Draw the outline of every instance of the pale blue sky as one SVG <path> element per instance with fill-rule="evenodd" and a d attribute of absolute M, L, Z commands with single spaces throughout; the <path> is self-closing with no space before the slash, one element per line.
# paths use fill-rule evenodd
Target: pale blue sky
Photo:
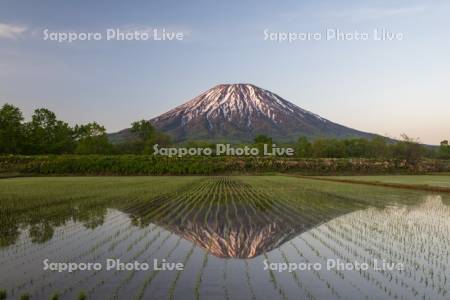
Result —
<path fill-rule="evenodd" d="M 298 105 L 333 121 L 358 129 L 397 137 L 404 132 L 427 143 L 438 144 L 443 138 L 450 139 L 450 17 L 450 1 L 270 1 L 138 1 L 115 4 L 110 1 L 38 1 L 0 0 L 0 104 L 7 102 L 20 106 L 28 118 L 36 107 L 47 107 L 72 124 L 97 120 L 111 132 L 128 127 L 132 121 L 156 116 L 188 100 L 216 84 L 246 82 L 270 90 Z M 43 30 L 47 28 L 51 31 L 104 32 L 107 28 L 164 28 L 185 33 L 184 41 L 138 41 L 132 42 L 80 41 L 69 44 L 43 40 Z M 402 41 L 297 41 L 290 44 L 264 40 L 264 29 L 274 32 L 324 32 L 327 28 L 371 33 L 375 28 L 385 28 L 391 32 L 401 32 L 404 36 Z"/>

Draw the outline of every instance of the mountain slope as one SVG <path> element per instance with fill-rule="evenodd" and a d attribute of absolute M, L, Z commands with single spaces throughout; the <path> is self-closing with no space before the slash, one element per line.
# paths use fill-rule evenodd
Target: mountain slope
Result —
<path fill-rule="evenodd" d="M 250 84 L 223 84 L 210 89 L 191 100 L 151 120 L 152 124 L 158 129 L 171 135 L 174 141 L 195 140 L 225 141 L 236 142 L 253 140 L 256 135 L 261 134 L 269 135 L 278 141 L 294 141 L 300 136 L 305 136 L 311 138 L 323 137 L 332 138 L 342 138 L 357 137 L 372 138 L 373 134 L 358 131 L 332 122 L 301 108 L 273 93 Z M 127 134 L 125 130 L 120 134 Z"/>

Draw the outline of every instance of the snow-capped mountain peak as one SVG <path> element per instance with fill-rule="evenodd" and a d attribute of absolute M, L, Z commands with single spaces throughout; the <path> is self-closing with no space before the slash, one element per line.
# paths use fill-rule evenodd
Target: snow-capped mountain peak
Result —
<path fill-rule="evenodd" d="M 178 142 L 189 140 L 217 141 L 226 142 L 245 142 L 252 141 L 257 134 L 264 134 L 270 136 L 277 141 L 296 141 L 301 135 L 309 138 L 326 137 L 338 138 L 359 137 L 371 138 L 373 134 L 362 132 L 331 122 L 292 103 L 269 91 L 250 84 L 222 84 L 209 89 L 193 99 L 151 120 L 152 124 L 159 130 L 172 136 L 173 141 Z M 114 135 L 115 140 L 123 139 L 130 135 L 129 131 L 125 130 Z"/>
<path fill-rule="evenodd" d="M 304 115 L 308 115 L 312 117 L 316 117 L 322 121 L 327 121 L 285 100 L 273 93 L 250 84 L 222 84 L 210 89 L 184 104 L 152 120 L 154 124 L 175 117 L 181 117 L 181 125 L 184 126 L 199 117 L 204 117 L 207 121 L 209 127 L 211 130 L 218 119 L 224 120 L 231 122 L 234 120 L 251 129 L 254 121 L 261 118 L 264 118 L 276 124 L 280 124 L 288 117 L 304 117 Z"/>

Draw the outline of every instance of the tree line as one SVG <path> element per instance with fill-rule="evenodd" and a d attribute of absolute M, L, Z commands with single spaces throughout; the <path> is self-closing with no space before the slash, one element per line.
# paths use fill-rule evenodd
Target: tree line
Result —
<path fill-rule="evenodd" d="M 446 159 L 450 158 L 450 148 L 447 141 L 442 141 L 440 148 L 422 145 L 418 139 L 414 139 L 402 133 L 400 140 L 390 140 L 384 137 L 378 136 L 371 139 L 365 139 L 361 138 L 355 139 L 317 139 L 312 142 L 303 137 L 299 138 L 296 145 L 296 152 L 298 157 L 313 157 L 317 158 L 321 157 L 340 158 L 350 157 L 354 158 L 403 159 L 411 162 L 416 161 L 423 157 L 434 158 L 441 158 Z"/>
<path fill-rule="evenodd" d="M 377 136 L 372 139 L 356 138 L 342 139 L 320 138 L 312 140 L 305 137 L 299 137 L 296 143 L 284 144 L 277 144 L 280 146 L 291 147 L 295 149 L 295 156 L 299 158 L 363 158 L 386 159 L 404 159 L 410 162 L 415 162 L 422 158 L 427 158 L 450 159 L 450 146 L 447 140 L 441 142 L 440 147 L 426 146 L 420 143 L 418 139 L 414 139 L 402 133 L 400 140 L 393 140 L 381 136 Z M 259 148 L 261 153 L 264 144 L 272 145 L 275 141 L 270 137 L 265 135 L 259 135 L 254 138 L 252 146 Z M 215 145 L 209 142 L 191 141 L 183 145 L 188 148 L 207 147 L 214 149 Z M 244 146 L 247 144 L 237 145 Z"/>
<path fill-rule="evenodd" d="M 86 124 L 71 126 L 66 122 L 57 119 L 56 114 L 45 108 L 35 109 L 30 121 L 26 122 L 20 109 L 12 104 L 4 104 L 0 110 L 0 154 L 23 154 L 27 155 L 48 154 L 152 154 L 154 144 L 165 146 L 171 145 L 170 137 L 156 130 L 149 121 L 142 120 L 131 123 L 131 134 L 129 139 L 120 143 L 111 143 L 104 127 L 96 122 Z M 300 137 L 295 144 L 284 145 L 294 147 L 296 156 L 300 158 L 381 158 L 385 159 L 396 158 L 415 161 L 423 157 L 450 159 L 450 146 L 448 140 L 442 141 L 440 147 L 430 147 L 420 144 L 418 140 L 402 135 L 402 139 L 398 141 L 390 140 L 380 136 L 370 139 L 316 139 L 311 141 L 305 137 Z M 259 135 L 254 138 L 252 145 L 258 147 L 275 142 L 269 136 Z M 188 141 L 182 146 L 187 147 L 215 147 L 210 142 Z"/>
<path fill-rule="evenodd" d="M 30 121 L 25 122 L 21 110 L 17 107 L 10 104 L 4 104 L 0 110 L 0 154 L 23 154 L 27 155 L 48 154 L 135 154 L 148 153 L 152 147 L 154 143 L 169 144 L 171 139 L 168 136 L 156 131 L 148 121 L 143 120 L 132 123 L 131 131 L 133 136 L 129 141 L 117 144 L 113 144 L 109 141 L 105 127 L 95 122 L 70 127 L 68 123 L 58 119 L 54 112 L 44 108 L 36 109 L 33 114 Z"/>

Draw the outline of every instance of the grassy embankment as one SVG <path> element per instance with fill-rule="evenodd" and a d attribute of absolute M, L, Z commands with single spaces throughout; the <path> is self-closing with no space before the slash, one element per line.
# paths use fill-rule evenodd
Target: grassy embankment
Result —
<path fill-rule="evenodd" d="M 258 157 L 193 157 L 173 158 L 138 155 L 57 155 L 55 156 L 0 156 L 0 176 L 55 175 L 121 175 L 125 176 L 134 175 L 206 175 L 280 173 L 294 173 L 304 175 L 364 175 L 387 174 L 425 174 L 439 172 L 450 172 L 450 161 L 429 159 L 414 163 L 409 163 L 404 160 L 394 160 L 350 158 L 332 159 L 327 158 L 321 159 L 309 159 Z"/>

